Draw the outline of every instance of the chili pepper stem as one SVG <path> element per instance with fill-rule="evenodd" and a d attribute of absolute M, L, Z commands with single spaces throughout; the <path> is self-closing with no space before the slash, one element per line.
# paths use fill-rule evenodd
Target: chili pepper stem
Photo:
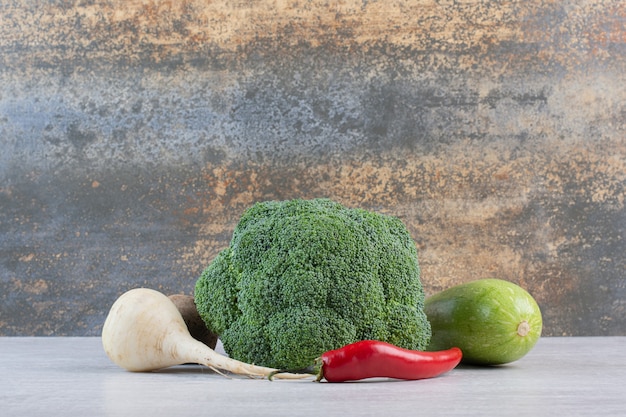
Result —
<path fill-rule="evenodd" d="M 323 361 L 321 357 L 315 358 L 315 362 L 314 369 L 317 369 L 315 382 L 322 382 L 320 381 L 324 378 L 323 367 Z"/>

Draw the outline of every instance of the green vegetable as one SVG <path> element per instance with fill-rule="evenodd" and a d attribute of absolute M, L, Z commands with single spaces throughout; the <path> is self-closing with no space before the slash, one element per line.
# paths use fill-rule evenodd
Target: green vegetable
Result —
<path fill-rule="evenodd" d="M 463 363 L 483 365 L 495 365 L 508 363 L 520 359 L 532 349 L 540 337 L 542 326 L 542 316 L 537 303 L 529 293 L 514 283 L 497 279 L 482 279 L 453 287 L 436 294 L 426 300 L 425 311 L 432 327 L 432 337 L 428 350 L 441 350 L 456 346 L 463 351 Z"/>
<path fill-rule="evenodd" d="M 430 337 L 430 326 L 423 311 L 424 297 L 415 245 L 403 223 L 397 218 L 360 209 L 350 209 L 328 199 L 298 200 L 258 203 L 245 211 L 234 231 L 229 247 L 220 252 L 197 281 L 194 295 L 198 311 L 210 330 L 219 335 L 226 351 L 233 358 L 255 364 L 285 369 L 295 369 L 308 366 L 322 353 L 360 340 L 375 339 L 413 350 L 425 350 Z"/>

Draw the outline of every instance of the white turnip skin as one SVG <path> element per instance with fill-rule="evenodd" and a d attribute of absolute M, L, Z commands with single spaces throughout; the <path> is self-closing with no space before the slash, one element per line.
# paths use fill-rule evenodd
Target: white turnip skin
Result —
<path fill-rule="evenodd" d="M 273 374 L 277 369 L 258 366 L 235 360 L 222 355 L 192 337 L 180 313 L 174 303 L 165 295 L 155 290 L 144 288 L 137 288 L 128 291 L 120 296 L 113 304 L 103 326 L 102 341 L 105 352 L 114 363 L 129 371 L 138 372 L 152 371 L 172 366 L 188 363 L 196 363 L 217 370 L 254 377 L 267 377 L 287 379 L 301 379 L 308 375 L 284 373 Z"/>

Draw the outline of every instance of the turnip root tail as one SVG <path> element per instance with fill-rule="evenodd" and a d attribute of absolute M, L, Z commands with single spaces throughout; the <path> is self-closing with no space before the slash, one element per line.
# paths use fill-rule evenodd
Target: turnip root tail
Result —
<path fill-rule="evenodd" d="M 133 372 L 146 372 L 186 363 L 197 363 L 218 370 L 254 377 L 269 377 L 285 379 L 302 379 L 308 375 L 284 373 L 272 375 L 278 370 L 245 363 L 220 354 L 191 336 L 180 313 L 173 302 L 165 295 L 155 290 L 144 288 L 137 288 L 128 291 L 120 296 L 113 304 L 103 326 L 102 335 L 102 343 L 107 356 L 118 366 Z"/>

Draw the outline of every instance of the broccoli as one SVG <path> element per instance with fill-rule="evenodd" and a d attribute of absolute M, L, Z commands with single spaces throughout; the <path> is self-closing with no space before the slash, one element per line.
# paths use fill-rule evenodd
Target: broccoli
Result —
<path fill-rule="evenodd" d="M 225 350 L 231 357 L 246 362 L 283 369 L 296 369 L 308 366 L 324 352 L 360 340 L 372 339 L 384 341 L 409 349 L 425 350 L 432 330 L 423 310 L 425 297 L 421 283 L 416 247 L 405 226 L 398 218 L 364 210 L 347 208 L 331 200 L 319 198 L 311 200 L 270 201 L 257 203 L 245 211 L 233 232 L 231 243 L 204 269 L 196 283 L 194 295 L 197 308 L 209 330 L 219 335 Z"/>

